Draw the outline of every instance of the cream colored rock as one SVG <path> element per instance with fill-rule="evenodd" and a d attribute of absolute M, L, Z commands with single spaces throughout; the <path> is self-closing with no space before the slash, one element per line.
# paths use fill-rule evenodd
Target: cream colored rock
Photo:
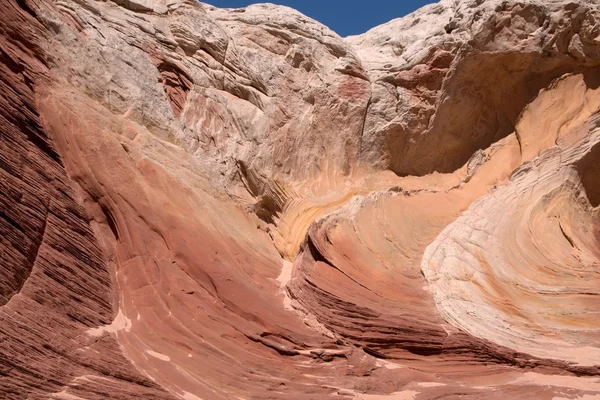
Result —
<path fill-rule="evenodd" d="M 58 31 L 55 51 L 61 55 L 56 67 L 74 84 L 81 87 L 112 110 L 148 127 L 159 136 L 179 143 L 195 155 L 215 182 L 236 196 L 247 200 L 269 194 L 269 186 L 303 180 L 323 174 L 347 174 L 358 162 L 364 118 L 370 90 L 367 77 L 353 51 L 341 38 L 327 28 L 291 9 L 272 5 L 256 5 L 237 11 L 222 10 L 191 1 L 171 2 L 154 1 L 121 3 L 124 8 L 115 7 L 113 3 L 83 1 L 58 3 L 59 15 L 47 12 L 46 18 L 65 28 Z M 66 17 L 79 22 L 89 40 L 83 41 L 67 27 Z M 139 13 L 152 7 L 169 7 L 169 14 Z"/>
<path fill-rule="evenodd" d="M 512 349 L 545 358 L 555 358 L 586 366 L 600 365 L 600 350 L 597 339 L 600 332 L 600 321 L 592 316 L 598 314 L 598 262 L 599 246 L 597 232 L 598 217 L 596 187 L 591 181 L 598 178 L 597 170 L 589 167 L 591 158 L 597 164 L 600 139 L 598 111 L 600 102 L 589 101 L 591 89 L 586 92 L 582 75 L 567 77 L 554 84 L 540 95 L 524 112 L 518 125 L 522 129 L 523 164 L 513 172 L 509 183 L 476 201 L 463 215 L 445 229 L 423 253 L 422 270 L 429 284 L 438 308 L 446 320 L 478 337 L 487 339 Z M 533 156 L 531 146 L 537 147 Z"/>
<path fill-rule="evenodd" d="M 444 1 L 345 40 L 323 25 L 287 7 L 259 4 L 241 9 L 221 9 L 191 0 L 4 0 L 0 4 L 0 316 L 0 397 L 11 400 L 56 398 L 107 399 L 278 399 L 379 398 L 520 400 L 581 399 L 600 394 L 599 320 L 600 200 L 600 75 L 599 4 L 595 1 Z"/>
<path fill-rule="evenodd" d="M 476 150 L 485 148 L 513 131 L 519 114 L 525 105 L 534 99 L 538 91 L 563 74 L 577 68 L 592 69 L 600 65 L 600 45 L 598 41 L 600 14 L 596 2 L 573 3 L 568 8 L 560 1 L 445 1 L 427 6 L 408 16 L 374 28 L 362 35 L 346 38 L 363 61 L 371 82 L 372 96 L 365 123 L 361 159 L 368 164 L 390 169 L 402 175 L 423 175 L 434 171 L 451 172 L 463 165 Z"/>

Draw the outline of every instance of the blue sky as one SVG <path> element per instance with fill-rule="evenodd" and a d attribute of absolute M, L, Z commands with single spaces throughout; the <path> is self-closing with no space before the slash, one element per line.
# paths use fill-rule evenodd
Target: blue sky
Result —
<path fill-rule="evenodd" d="M 296 9 L 308 16 L 324 24 L 342 36 L 364 33 L 371 28 L 394 19 L 408 14 L 424 5 L 436 2 L 424 0 L 293 0 L 268 0 L 260 1 L 238 0 L 201 0 L 218 7 L 237 8 L 260 2 L 269 2 L 288 6 Z"/>

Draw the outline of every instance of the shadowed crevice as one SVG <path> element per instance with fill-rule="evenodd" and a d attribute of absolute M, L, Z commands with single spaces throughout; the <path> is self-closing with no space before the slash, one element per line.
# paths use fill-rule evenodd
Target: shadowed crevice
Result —
<path fill-rule="evenodd" d="M 577 170 L 587 197 L 592 207 L 598 207 L 600 204 L 600 144 L 597 144 L 592 148 L 590 152 L 583 157 L 577 164 Z"/>
<path fill-rule="evenodd" d="M 174 114 L 178 118 L 181 114 L 185 106 L 187 96 L 193 85 L 192 79 L 189 75 L 176 65 L 169 62 L 165 61 L 157 66 L 160 74 L 160 79 Z"/>

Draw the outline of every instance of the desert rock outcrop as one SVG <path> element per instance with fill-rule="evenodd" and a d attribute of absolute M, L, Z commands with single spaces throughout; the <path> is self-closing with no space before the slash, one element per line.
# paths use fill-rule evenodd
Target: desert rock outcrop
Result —
<path fill-rule="evenodd" d="M 0 6 L 0 398 L 12 399 L 366 399 L 594 399 L 600 395 L 600 5 L 595 1 L 443 0 L 357 36 L 342 38 L 328 28 L 290 8 L 262 3 L 242 9 L 221 9 L 191 0 L 4 0 Z"/>

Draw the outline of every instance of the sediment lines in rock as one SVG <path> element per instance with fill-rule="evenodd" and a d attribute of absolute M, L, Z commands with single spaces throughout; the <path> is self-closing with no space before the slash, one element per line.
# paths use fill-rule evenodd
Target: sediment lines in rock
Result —
<path fill-rule="evenodd" d="M 232 11 L 184 0 L 75 1 L 11 0 L 0 3 L 0 234 L 0 394 L 7 399 L 246 399 L 397 398 L 576 399 L 600 394 L 598 294 L 600 228 L 598 179 L 600 30 L 597 4 L 525 1 L 444 1 L 355 37 L 343 38 L 292 9 L 265 4 Z"/>

